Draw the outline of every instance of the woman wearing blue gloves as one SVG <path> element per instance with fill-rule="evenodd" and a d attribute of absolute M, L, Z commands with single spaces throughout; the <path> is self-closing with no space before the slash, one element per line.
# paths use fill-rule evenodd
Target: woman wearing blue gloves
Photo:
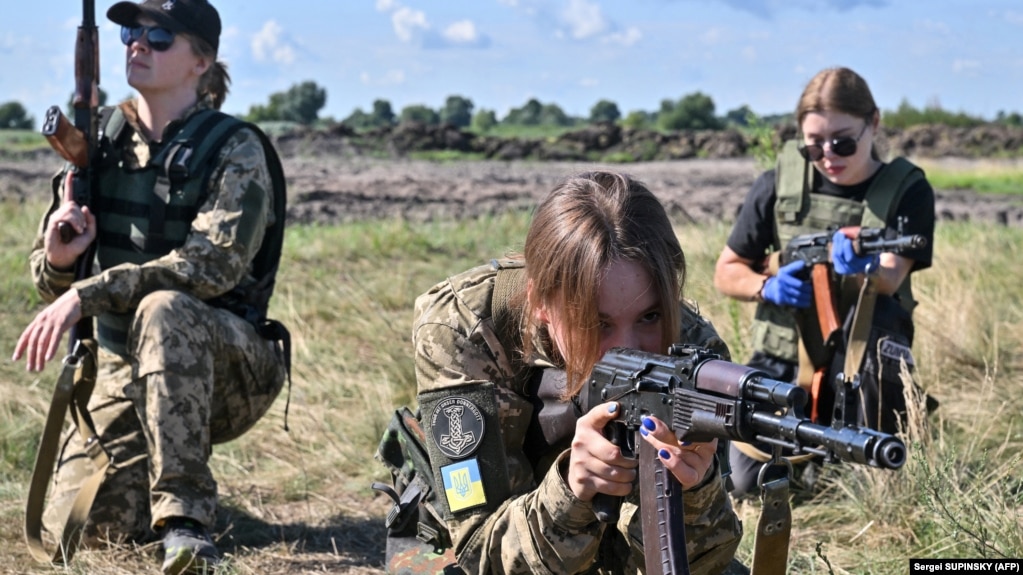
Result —
<path fill-rule="evenodd" d="M 855 305 L 857 288 L 869 272 L 878 294 L 872 326 L 897 339 L 907 354 L 913 338 L 912 310 L 915 305 L 910 288 L 910 275 L 931 265 L 935 216 L 933 190 L 919 169 L 901 158 L 885 163 L 874 146 L 881 116 L 865 80 L 848 68 L 829 68 L 818 73 L 804 89 L 795 112 L 799 133 L 796 141 L 787 143 L 780 152 L 777 167 L 759 176 L 749 192 L 715 268 L 714 284 L 721 293 L 743 301 L 759 302 L 752 331 L 754 354 L 748 363 L 777 379 L 808 384 L 799 378 L 800 342 L 795 315 L 814 306 L 810 271 L 801 259 L 777 267 L 771 260 L 797 235 L 834 231 L 830 249 L 841 322 Z M 837 228 L 847 226 L 901 229 L 901 234 L 920 234 L 927 240 L 925 246 L 896 253 L 857 255 L 849 238 Z M 742 495 L 754 488 L 762 464 L 734 444 L 729 448 L 735 495 Z M 875 380 L 873 392 L 864 394 L 861 409 L 870 414 L 905 409 L 904 402 L 887 409 L 888 397 L 901 402 L 902 389 L 897 380 L 880 392 Z M 858 423 L 892 432 L 894 417 L 870 416 Z M 884 360 L 868 353 L 860 372 L 864 381 L 871 367 Z M 898 374 L 898 358 L 894 358 L 894 374 Z"/>

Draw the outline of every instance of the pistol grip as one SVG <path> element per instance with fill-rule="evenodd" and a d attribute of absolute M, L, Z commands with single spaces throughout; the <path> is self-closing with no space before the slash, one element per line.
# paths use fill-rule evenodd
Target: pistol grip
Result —
<path fill-rule="evenodd" d="M 605 523 L 615 523 L 618 521 L 620 514 L 621 498 L 603 493 L 599 493 L 591 500 L 595 515 L 600 522 Z"/>

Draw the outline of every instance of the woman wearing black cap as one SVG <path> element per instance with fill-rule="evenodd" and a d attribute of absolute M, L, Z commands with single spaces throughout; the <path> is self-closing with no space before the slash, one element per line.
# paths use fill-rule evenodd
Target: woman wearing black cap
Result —
<path fill-rule="evenodd" d="M 287 375 L 286 329 L 266 317 L 282 242 L 284 182 L 277 154 L 259 129 L 218 111 L 227 93 L 230 80 L 225 66 L 216 60 L 222 23 L 216 9 L 204 0 L 147 0 L 141 3 L 119 2 L 108 10 L 109 19 L 122 26 L 127 80 L 139 95 L 101 113 L 101 152 L 92 207 L 79 206 L 63 191 L 70 188 L 71 169 L 54 180 L 54 204 L 44 217 L 31 256 L 32 275 L 42 296 L 51 303 L 26 328 L 16 345 L 14 359 L 25 357 L 28 370 L 39 371 L 54 357 L 63 334 L 82 317 L 97 318 L 99 376 L 89 407 L 102 448 L 114 463 L 96 495 L 82 541 L 161 539 L 165 553 L 163 573 L 208 572 L 221 558 L 207 531 L 214 521 L 218 488 L 207 463 L 212 445 L 238 437 L 262 417 L 278 395 Z M 78 431 L 73 428 L 58 463 L 45 520 L 48 530 L 59 535 L 82 482 L 94 469 Z M 93 240 L 97 251 L 93 275 L 77 281 L 71 269 Z M 57 224 L 69 224 L 77 233 L 67 244 L 60 240 Z"/>

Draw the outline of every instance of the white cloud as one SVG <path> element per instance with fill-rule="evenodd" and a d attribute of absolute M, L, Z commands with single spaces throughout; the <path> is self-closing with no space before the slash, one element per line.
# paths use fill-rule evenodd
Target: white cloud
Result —
<path fill-rule="evenodd" d="M 392 15 L 392 23 L 395 32 L 399 39 L 405 42 L 410 42 L 418 30 L 428 30 L 430 27 L 423 12 L 410 9 L 406 7 L 400 7 Z"/>
<path fill-rule="evenodd" d="M 943 22 L 925 19 L 917 23 L 917 27 L 925 31 L 944 35 L 949 34 L 950 30 L 949 26 Z"/>
<path fill-rule="evenodd" d="M 963 72 L 968 72 L 982 68 L 981 67 L 981 63 L 975 60 L 958 58 L 952 61 L 952 70 L 958 73 Z"/>
<path fill-rule="evenodd" d="M 375 77 L 367 72 L 360 73 L 360 80 L 364 85 L 371 86 L 394 86 L 403 84 L 405 80 L 405 73 L 401 70 L 389 70 L 384 75 Z"/>
<path fill-rule="evenodd" d="M 642 37 L 642 34 L 637 27 L 630 27 L 624 31 L 621 31 L 613 33 L 609 36 L 607 41 L 625 46 L 631 46 L 638 42 Z"/>
<path fill-rule="evenodd" d="M 251 46 L 253 56 L 257 62 L 271 62 L 281 64 L 292 64 L 295 59 L 295 51 L 293 47 L 284 36 L 282 27 L 275 20 L 269 20 L 264 25 L 262 29 L 253 36 Z"/>
<path fill-rule="evenodd" d="M 701 33 L 699 37 L 702 43 L 712 45 L 719 44 L 725 36 L 725 32 L 723 28 L 715 26 L 707 29 L 702 33 Z"/>
<path fill-rule="evenodd" d="M 1010 23 L 1016 25 L 1023 25 L 1023 12 L 1019 12 L 1011 10 L 1007 10 L 1004 15 L 1005 20 Z"/>
<path fill-rule="evenodd" d="M 469 20 L 462 20 L 449 25 L 442 34 L 443 38 L 448 41 L 455 44 L 472 44 L 480 41 L 480 35 L 474 23 Z"/>
<path fill-rule="evenodd" d="M 383 12 L 387 12 L 395 9 L 398 5 L 395 0 L 377 0 L 375 5 L 377 10 Z"/>
<path fill-rule="evenodd" d="M 568 4 L 561 13 L 562 20 L 570 29 L 569 33 L 572 38 L 579 40 L 586 39 L 605 32 L 609 26 L 598 4 L 589 2 L 585 0 L 569 0 Z"/>

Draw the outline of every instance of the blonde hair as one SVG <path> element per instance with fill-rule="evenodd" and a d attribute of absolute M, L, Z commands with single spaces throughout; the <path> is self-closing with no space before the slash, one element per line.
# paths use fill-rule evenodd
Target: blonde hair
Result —
<path fill-rule="evenodd" d="M 542 328 L 536 321 L 541 306 L 557 311 L 567 330 L 563 360 L 568 379 L 566 397 L 578 392 L 598 359 L 600 343 L 598 289 L 607 269 L 615 261 L 637 262 L 650 274 L 660 300 L 664 350 L 679 334 L 679 303 L 686 273 L 685 257 L 662 204 L 643 184 L 627 175 L 612 172 L 594 171 L 579 174 L 566 180 L 551 191 L 536 208 L 525 242 L 524 256 L 529 288 L 523 315 L 527 322 L 523 341 L 524 352 L 529 355 L 534 338 Z"/>

